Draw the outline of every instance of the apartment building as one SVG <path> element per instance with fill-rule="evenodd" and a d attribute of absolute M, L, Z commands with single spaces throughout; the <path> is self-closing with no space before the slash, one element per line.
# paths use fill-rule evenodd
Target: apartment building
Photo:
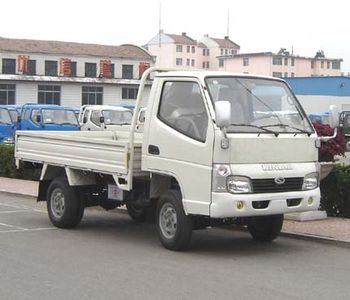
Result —
<path fill-rule="evenodd" d="M 140 77 L 143 71 L 153 64 L 153 58 L 144 48 L 129 44 L 117 46 L 51 41 L 16 39 L 0 38 L 0 104 L 10 104 L 39 103 L 64 105 L 78 107 L 85 104 L 134 104 L 136 98 Z M 149 89 L 148 87 L 144 101 L 148 98 Z"/>
<path fill-rule="evenodd" d="M 277 53 L 269 52 L 247 53 L 243 53 L 235 55 L 223 55 L 218 58 L 222 62 L 219 69 L 221 70 L 233 72 L 257 74 L 278 77 L 303 77 L 326 76 L 341 76 L 341 63 L 343 60 L 339 58 L 327 58 L 322 51 L 318 51 L 314 57 L 299 56 L 289 52 L 282 48 Z"/>
<path fill-rule="evenodd" d="M 220 63 L 218 57 L 219 55 L 238 54 L 240 46 L 233 42 L 227 37 L 223 39 L 209 37 L 209 35 L 205 35 L 199 42 L 190 37 L 184 32 L 181 35 L 165 33 L 161 30 L 158 34 L 151 39 L 144 47 L 154 56 L 156 60 L 155 65 L 158 67 L 163 67 L 185 69 L 199 69 L 218 70 L 219 65 Z"/>

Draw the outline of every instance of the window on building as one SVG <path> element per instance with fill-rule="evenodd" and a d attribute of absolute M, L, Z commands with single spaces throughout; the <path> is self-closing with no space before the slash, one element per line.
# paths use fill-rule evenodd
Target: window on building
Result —
<path fill-rule="evenodd" d="M 85 63 L 85 77 L 89 77 L 94 78 L 97 76 L 97 64 L 95 63 Z"/>
<path fill-rule="evenodd" d="M 219 59 L 219 67 L 224 67 L 224 59 Z"/>
<path fill-rule="evenodd" d="M 224 53 L 224 49 L 220 49 L 220 54 L 223 55 Z"/>
<path fill-rule="evenodd" d="M 336 70 L 340 69 L 340 61 L 333 61 L 332 64 L 332 69 L 338 69 Z"/>
<path fill-rule="evenodd" d="M 249 59 L 250 58 L 247 57 L 243 58 L 243 66 L 249 66 Z"/>
<path fill-rule="evenodd" d="M 190 48 L 192 47 L 188 46 L 187 47 L 187 53 L 189 53 L 190 52 Z"/>
<path fill-rule="evenodd" d="M 83 86 L 82 89 L 82 105 L 102 105 L 103 103 L 103 87 L 91 86 Z"/>
<path fill-rule="evenodd" d="M 176 45 L 176 52 L 183 52 L 183 46 L 181 45 Z"/>
<path fill-rule="evenodd" d="M 15 104 L 15 100 L 16 86 L 15 84 L 0 84 L 0 104 L 3 105 Z"/>
<path fill-rule="evenodd" d="M 207 55 L 206 54 L 206 49 L 203 49 L 202 52 L 203 52 L 203 56 Z"/>
<path fill-rule="evenodd" d="M 125 79 L 133 79 L 133 65 L 122 65 L 122 78 Z"/>
<path fill-rule="evenodd" d="M 187 59 L 186 61 L 186 65 L 189 66 L 190 66 L 190 59 Z"/>
<path fill-rule="evenodd" d="M 115 78 L 115 64 L 110 64 L 111 76 L 111 78 Z"/>
<path fill-rule="evenodd" d="M 3 58 L 2 61 L 2 73 L 5 74 L 16 74 L 16 59 L 9 59 Z"/>
<path fill-rule="evenodd" d="M 225 55 L 228 55 L 228 49 L 225 49 Z"/>
<path fill-rule="evenodd" d="M 201 142 L 205 142 L 207 133 L 208 122 L 208 118 L 203 100 L 198 83 L 194 82 L 171 82 L 169 81 L 164 83 L 158 114 L 158 118 L 165 124 L 182 134 L 188 137 Z M 181 91 L 181 94 L 186 93 L 181 97 L 175 97 L 180 93 L 177 91 Z"/>
<path fill-rule="evenodd" d="M 183 64 L 183 62 L 182 58 L 176 58 L 176 65 L 179 66 Z"/>
<path fill-rule="evenodd" d="M 206 66 L 206 62 L 202 62 L 202 67 L 204 70 Z"/>
<path fill-rule="evenodd" d="M 274 77 L 282 77 L 282 72 L 273 72 L 272 75 Z"/>
<path fill-rule="evenodd" d="M 327 61 L 327 69 L 330 69 L 330 61 Z"/>
<path fill-rule="evenodd" d="M 61 86 L 55 85 L 38 85 L 38 103 L 41 104 L 53 104 L 60 105 L 61 95 Z"/>
<path fill-rule="evenodd" d="M 291 74 L 291 77 L 295 77 L 295 73 L 293 71 Z"/>
<path fill-rule="evenodd" d="M 315 61 L 312 60 L 310 63 L 311 63 L 311 69 L 313 69 L 315 65 Z"/>
<path fill-rule="evenodd" d="M 46 60 L 45 63 L 45 75 L 48 76 L 57 76 L 57 72 L 58 68 L 57 65 L 58 67 L 57 61 L 52 61 Z"/>
<path fill-rule="evenodd" d="M 194 67 L 195 65 L 195 60 L 193 58 L 191 61 L 191 66 Z"/>
<path fill-rule="evenodd" d="M 285 72 L 284 75 L 284 77 L 288 77 L 288 72 Z"/>
<path fill-rule="evenodd" d="M 209 69 L 209 61 L 207 61 L 206 64 L 207 69 Z"/>
<path fill-rule="evenodd" d="M 136 99 L 137 97 L 138 92 L 138 88 L 136 87 L 125 87 L 123 88 L 122 89 L 122 98 L 123 100 Z"/>
<path fill-rule="evenodd" d="M 207 49 L 207 56 L 211 55 L 210 54 L 210 51 L 211 50 Z"/>
<path fill-rule="evenodd" d="M 236 55 L 237 54 L 237 50 L 233 49 L 232 48 L 231 53 L 232 55 Z"/>
<path fill-rule="evenodd" d="M 26 75 L 36 75 L 36 60 L 28 60 L 27 69 Z"/>
<path fill-rule="evenodd" d="M 295 66 L 295 58 L 291 58 L 291 66 Z"/>
<path fill-rule="evenodd" d="M 323 70 L 324 66 L 324 61 L 321 61 L 321 67 Z"/>
<path fill-rule="evenodd" d="M 70 61 L 72 62 L 70 62 L 71 66 L 71 75 L 72 77 L 76 77 L 77 75 L 77 62 Z"/>
<path fill-rule="evenodd" d="M 192 53 L 195 53 L 195 46 L 192 46 L 191 51 L 192 49 Z"/>
<path fill-rule="evenodd" d="M 273 65 L 282 65 L 282 57 L 278 56 L 273 56 Z"/>
<path fill-rule="evenodd" d="M 288 64 L 288 58 L 284 58 L 284 65 L 287 66 Z"/>

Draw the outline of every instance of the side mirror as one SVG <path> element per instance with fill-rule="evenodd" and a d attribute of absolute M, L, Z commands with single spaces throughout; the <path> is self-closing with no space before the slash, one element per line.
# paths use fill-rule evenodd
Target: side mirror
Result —
<path fill-rule="evenodd" d="M 100 116 L 100 122 L 101 124 L 105 123 L 105 121 L 104 116 Z"/>
<path fill-rule="evenodd" d="M 339 111 L 337 106 L 335 105 L 330 105 L 329 112 L 329 125 L 333 128 L 337 128 L 339 125 Z"/>
<path fill-rule="evenodd" d="M 37 123 L 41 123 L 42 119 L 41 120 L 41 115 L 37 114 L 39 115 L 36 115 L 35 119 Z"/>
<path fill-rule="evenodd" d="M 21 121 L 21 116 L 19 114 L 17 117 L 17 122 L 20 123 Z"/>
<path fill-rule="evenodd" d="M 217 126 L 221 129 L 225 127 L 228 127 L 231 123 L 231 103 L 228 101 L 216 101 L 215 104 L 215 110 L 216 122 Z"/>

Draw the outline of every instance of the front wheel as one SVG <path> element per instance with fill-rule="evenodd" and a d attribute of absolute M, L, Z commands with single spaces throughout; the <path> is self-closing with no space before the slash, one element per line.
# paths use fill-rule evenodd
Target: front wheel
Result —
<path fill-rule="evenodd" d="M 182 201 L 181 193 L 175 190 L 171 190 L 166 193 L 160 197 L 157 207 L 157 222 L 159 237 L 162 244 L 165 248 L 172 250 L 184 250 L 188 248 L 191 240 L 192 231 L 193 227 L 193 222 L 191 217 L 186 215 L 183 208 Z"/>
<path fill-rule="evenodd" d="M 273 215 L 269 216 L 262 216 L 252 217 L 249 221 L 248 226 L 248 230 L 253 238 L 258 241 L 265 242 L 270 242 L 277 238 L 282 228 L 283 222 L 283 215 Z"/>
<path fill-rule="evenodd" d="M 47 208 L 49 217 L 53 225 L 60 228 L 72 228 L 78 225 L 83 217 L 84 209 L 84 202 L 80 198 L 75 188 L 71 187 L 68 182 L 66 178 L 60 177 L 52 181 L 48 189 L 47 196 Z"/>

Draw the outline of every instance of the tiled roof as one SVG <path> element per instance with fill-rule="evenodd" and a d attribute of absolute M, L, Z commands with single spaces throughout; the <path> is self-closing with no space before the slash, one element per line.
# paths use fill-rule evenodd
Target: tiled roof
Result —
<path fill-rule="evenodd" d="M 213 38 L 211 39 L 214 40 L 217 44 L 218 42 L 219 47 L 222 48 L 230 48 L 234 47 L 239 49 L 240 47 L 240 46 L 232 41 L 227 37 L 223 38 L 225 39 Z"/>
<path fill-rule="evenodd" d="M 196 44 L 198 45 L 197 46 L 200 48 L 206 48 L 208 47 L 204 44 L 200 42 Z"/>
<path fill-rule="evenodd" d="M 151 55 L 145 50 L 140 47 L 130 44 L 118 46 L 91 44 L 70 42 L 37 40 L 19 39 L 0 38 L 0 51 L 18 52 L 27 53 L 57 54 L 64 55 L 82 55 L 104 57 L 133 58 L 143 59 L 148 60 L 152 59 Z"/>
<path fill-rule="evenodd" d="M 195 40 L 184 34 L 180 35 L 172 34 L 165 34 L 170 37 L 174 40 L 175 45 L 176 44 L 193 45 L 197 45 L 197 42 Z"/>

